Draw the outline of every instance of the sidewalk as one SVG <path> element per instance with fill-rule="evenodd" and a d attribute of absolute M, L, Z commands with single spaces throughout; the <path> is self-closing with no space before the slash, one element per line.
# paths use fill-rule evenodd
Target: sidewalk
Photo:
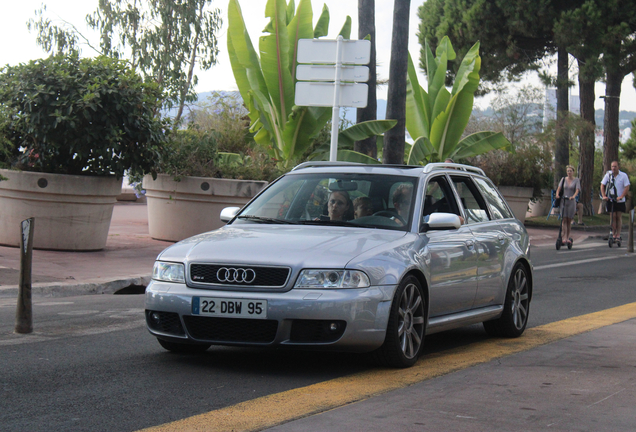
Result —
<path fill-rule="evenodd" d="M 636 319 L 627 321 L 562 339 L 558 341 L 440 376 L 363 400 L 266 429 L 269 432 L 353 431 L 382 432 L 389 430 L 408 431 L 463 431 L 468 432 L 549 431 L 591 431 L 600 432 L 633 431 L 635 426 L 636 378 L 633 372 L 636 362 L 632 354 L 636 348 Z"/>
<path fill-rule="evenodd" d="M 160 252 L 173 243 L 155 240 L 149 236 L 146 204 L 120 202 L 115 205 L 107 242 L 105 249 L 95 252 L 70 252 L 33 250 L 32 279 L 33 297 L 61 297 L 88 294 L 109 294 L 126 287 L 135 286 L 140 287 L 148 284 L 155 259 Z M 17 297 L 19 279 L 20 257 L 18 248 L 0 246 L 0 297 Z"/>
<path fill-rule="evenodd" d="M 33 250 L 32 287 L 33 297 L 60 297 L 89 294 L 110 294 L 127 287 L 135 287 L 140 290 L 148 284 L 155 259 L 162 250 L 174 243 L 150 239 L 148 228 L 147 205 L 138 203 L 119 202 L 115 205 L 106 248 L 97 252 L 68 252 Z M 0 246 L 0 297 L 17 297 L 19 279 L 20 257 L 18 248 Z M 557 234 L 556 229 L 550 228 L 529 227 L 528 231 L 533 245 L 554 244 Z M 600 236 L 600 231 L 572 230 L 572 237 L 576 243 L 592 236 Z"/>

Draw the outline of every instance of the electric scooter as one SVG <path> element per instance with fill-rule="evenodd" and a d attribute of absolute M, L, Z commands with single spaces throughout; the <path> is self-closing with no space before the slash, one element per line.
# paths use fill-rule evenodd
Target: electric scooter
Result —
<path fill-rule="evenodd" d="M 621 238 L 615 239 L 613 236 L 612 224 L 613 220 L 614 206 L 617 201 L 614 199 L 610 199 L 607 203 L 611 203 L 610 220 L 610 228 L 608 240 L 608 245 L 611 249 L 614 243 L 618 246 L 616 247 L 621 247 Z"/>
<path fill-rule="evenodd" d="M 560 250 L 560 249 L 563 244 L 567 244 L 567 248 L 571 251 L 573 243 L 573 238 L 569 238 L 569 242 L 565 243 L 562 240 L 563 213 L 565 205 L 564 204 L 565 202 L 563 201 L 560 206 L 560 217 L 561 223 L 559 226 L 559 231 L 558 236 L 556 242 L 556 251 Z M 562 200 L 566 200 L 570 198 L 564 196 Z"/>

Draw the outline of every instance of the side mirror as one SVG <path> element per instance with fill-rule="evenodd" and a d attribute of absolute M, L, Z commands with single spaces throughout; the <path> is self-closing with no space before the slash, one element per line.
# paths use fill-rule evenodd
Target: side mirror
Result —
<path fill-rule="evenodd" d="M 428 220 L 422 224 L 421 231 L 426 232 L 432 230 L 450 230 L 457 229 L 461 227 L 461 221 L 458 215 L 450 213 L 433 213 L 428 216 Z"/>
<path fill-rule="evenodd" d="M 220 216 L 221 221 L 227 223 L 234 218 L 239 211 L 241 207 L 226 207 L 221 211 Z"/>

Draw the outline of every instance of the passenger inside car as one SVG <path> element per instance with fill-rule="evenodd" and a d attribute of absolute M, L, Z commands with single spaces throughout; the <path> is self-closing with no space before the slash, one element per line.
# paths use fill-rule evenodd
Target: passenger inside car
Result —
<path fill-rule="evenodd" d="M 353 202 L 354 214 L 354 218 L 356 219 L 367 216 L 370 216 L 374 214 L 372 200 L 367 197 L 357 197 Z"/>
<path fill-rule="evenodd" d="M 412 184 L 405 183 L 407 184 L 402 184 L 394 191 L 392 199 L 395 210 L 398 216 L 393 220 L 400 225 L 405 225 L 408 218 L 411 205 L 412 201 L 412 194 L 413 188 Z"/>
<path fill-rule="evenodd" d="M 428 222 L 428 215 L 435 213 L 451 213 L 459 216 L 461 224 L 465 223 L 464 217 L 460 213 L 453 195 L 447 182 L 444 177 L 439 177 L 431 180 L 428 184 L 426 190 L 426 195 L 424 201 L 424 209 L 423 214 L 424 218 L 424 222 Z"/>

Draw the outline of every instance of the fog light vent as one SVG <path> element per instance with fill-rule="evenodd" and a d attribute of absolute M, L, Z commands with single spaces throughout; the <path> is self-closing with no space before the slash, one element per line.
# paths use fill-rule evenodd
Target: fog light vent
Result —
<path fill-rule="evenodd" d="M 301 343 L 325 343 L 334 342 L 341 338 L 346 328 L 346 322 L 341 320 L 293 320 L 290 338 L 290 342 Z"/>

